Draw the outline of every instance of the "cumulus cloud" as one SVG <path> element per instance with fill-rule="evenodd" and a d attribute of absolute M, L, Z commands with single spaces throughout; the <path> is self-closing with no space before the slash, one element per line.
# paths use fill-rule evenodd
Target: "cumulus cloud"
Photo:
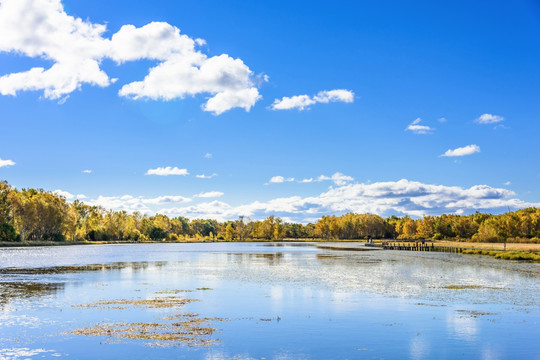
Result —
<path fill-rule="evenodd" d="M 82 173 L 88 174 L 92 173 L 92 170 L 86 169 L 87 170 L 83 170 Z"/>
<path fill-rule="evenodd" d="M 175 203 L 179 203 L 190 202 L 191 200 L 192 199 L 188 198 L 178 195 L 168 195 L 164 196 L 161 196 L 153 198 L 138 198 L 142 203 L 147 204 L 158 204 Z"/>
<path fill-rule="evenodd" d="M 336 90 L 322 91 L 311 97 L 308 95 L 298 95 L 290 97 L 284 97 L 281 99 L 275 99 L 273 103 L 269 108 L 273 110 L 283 110 L 298 109 L 299 111 L 306 110 L 312 105 L 319 103 L 339 102 L 352 103 L 354 100 L 354 94 L 352 91 L 343 89 L 334 89 Z"/>
<path fill-rule="evenodd" d="M 214 173 L 210 175 L 201 174 L 197 174 L 196 177 L 197 178 L 206 179 L 210 179 L 217 176 L 217 175 L 218 174 Z"/>
<path fill-rule="evenodd" d="M 494 115 L 486 113 L 484 114 L 483 114 L 475 120 L 476 123 L 483 124 L 492 124 L 502 122 L 504 119 L 504 117 L 498 115 Z"/>
<path fill-rule="evenodd" d="M 427 134 L 431 133 L 434 129 L 429 126 L 423 125 L 419 125 L 422 120 L 421 118 L 416 118 L 412 123 L 407 126 L 406 130 L 409 131 L 413 132 L 415 134 Z"/>
<path fill-rule="evenodd" d="M 346 183 L 354 180 L 354 178 L 350 176 L 345 175 L 339 172 L 335 172 L 332 176 L 320 175 L 317 179 L 317 181 L 325 181 L 329 180 L 334 182 L 336 185 L 341 186 L 346 184 Z"/>
<path fill-rule="evenodd" d="M 88 204 L 93 205 L 100 206 L 106 209 L 110 209 L 118 211 L 124 210 L 130 212 L 136 211 L 148 214 L 156 213 L 148 206 L 159 205 L 171 205 L 190 202 L 193 199 L 178 195 L 167 195 L 155 197 L 148 197 L 127 195 L 119 196 L 100 196 L 98 198 L 87 201 Z"/>
<path fill-rule="evenodd" d="M 204 198 L 211 198 L 220 197 L 224 195 L 224 193 L 219 191 L 211 191 L 207 192 L 203 192 L 196 195 L 193 197 Z"/>
<path fill-rule="evenodd" d="M 534 206 L 539 207 L 540 203 L 531 203 L 517 199 L 513 191 L 501 188 L 496 188 L 486 185 L 475 185 L 468 188 L 452 186 L 429 184 L 403 179 L 398 181 L 378 182 L 366 184 L 362 183 L 350 183 L 332 188 L 318 195 L 304 197 L 298 196 L 282 197 L 264 201 L 253 201 L 249 203 L 234 206 L 222 201 L 213 200 L 187 206 L 178 205 L 193 201 L 189 198 L 176 195 L 161 196 L 152 198 L 128 195 L 120 196 L 100 196 L 96 199 L 85 201 L 92 205 L 98 205 L 107 209 L 124 210 L 131 212 L 137 211 L 148 214 L 162 213 L 171 216 L 184 216 L 190 218 L 212 218 L 220 221 L 229 220 L 244 216 L 254 219 L 262 219 L 272 215 L 304 223 L 315 221 L 323 215 L 334 214 L 341 214 L 349 212 L 377 214 L 383 216 L 395 215 L 420 217 L 426 215 L 439 215 L 445 213 L 467 214 L 477 211 L 498 212 Z M 206 198 L 201 194 L 196 196 L 202 199 Z"/>
<path fill-rule="evenodd" d="M 59 99 L 62 104 L 71 93 L 85 84 L 106 87 L 117 80 L 109 77 L 100 67 L 101 61 L 108 58 L 119 63 L 147 59 L 161 61 L 158 65 L 150 69 L 148 75 L 141 81 L 136 81 L 123 85 L 118 95 L 136 99 L 153 99 L 168 100 L 203 94 L 211 96 L 201 107 L 217 115 L 236 107 L 242 108 L 248 111 L 261 97 L 256 86 L 256 76 L 242 60 L 233 58 L 226 54 L 209 57 L 198 49 L 206 43 L 201 39 L 193 39 L 183 33 L 176 27 L 164 22 L 152 22 L 139 28 L 132 25 L 125 25 L 109 39 L 103 36 L 106 32 L 106 26 L 71 16 L 66 13 L 60 0 L 3 0 L 0 4 L 0 51 L 18 54 L 54 62 L 50 68 L 35 67 L 23 72 L 7 74 L 0 77 L 0 94 L 14 96 L 20 91 L 43 91 L 44 98 Z"/>
<path fill-rule="evenodd" d="M 341 186 L 346 184 L 346 183 L 354 180 L 352 176 L 345 175 L 339 172 L 337 172 L 330 176 L 324 175 L 320 175 L 316 178 L 306 178 L 297 180 L 298 183 L 307 183 L 329 181 L 333 181 L 336 185 Z M 266 185 L 273 183 L 295 182 L 295 178 L 293 177 L 286 178 L 282 176 L 273 176 Z"/>
<path fill-rule="evenodd" d="M 145 175 L 155 175 L 162 176 L 177 175 L 186 176 L 184 175 L 189 175 L 189 172 L 185 169 L 181 169 L 175 166 L 175 167 L 168 166 L 166 167 L 160 167 L 153 169 L 148 169 Z"/>
<path fill-rule="evenodd" d="M 472 144 L 466 146 L 448 150 L 443 154 L 440 156 L 447 157 L 458 157 L 470 155 L 480 152 L 480 147 L 474 144 Z"/>
<path fill-rule="evenodd" d="M 59 189 L 52 192 L 52 193 L 65 198 L 68 200 L 74 199 L 75 197 L 76 196 L 66 191 L 64 191 Z"/>
<path fill-rule="evenodd" d="M 53 194 L 64 197 L 67 200 L 82 200 L 87 199 L 87 196 L 83 194 L 81 194 L 73 195 L 72 193 L 58 189 L 52 192 Z"/>
<path fill-rule="evenodd" d="M 210 159 L 210 157 L 211 159 L 213 155 L 210 153 L 206 153 L 204 156 L 204 158 Z"/>
<path fill-rule="evenodd" d="M 515 193 L 507 189 L 495 188 L 485 185 L 476 185 L 469 188 L 428 184 L 403 179 L 395 182 L 378 182 L 369 184 L 351 183 L 331 189 L 316 196 L 305 197 L 295 196 L 279 198 L 264 202 L 258 201 L 243 205 L 232 206 L 224 202 L 217 201 L 207 202 L 185 207 L 162 208 L 158 212 L 173 216 L 185 216 L 191 218 L 214 218 L 221 221 L 233 219 L 239 216 L 248 216 L 254 219 L 264 218 L 272 214 L 295 221 L 302 222 L 312 221 L 324 215 L 333 214 L 341 214 L 349 212 L 378 214 L 382 216 L 387 216 L 391 214 L 415 216 L 420 217 L 424 215 L 439 215 L 443 213 L 472 213 L 477 210 L 484 211 L 506 211 L 509 207 L 514 209 L 532 206 L 539 206 L 540 204 L 530 203 L 514 198 Z"/>
<path fill-rule="evenodd" d="M 289 182 L 293 182 L 295 179 L 291 177 L 292 178 L 286 178 L 282 176 L 273 176 L 269 181 L 268 183 L 280 183 Z"/>
<path fill-rule="evenodd" d="M 10 160 L 4 160 L 0 158 L 0 168 L 3 167 L 12 166 L 16 164 L 14 161 Z"/>

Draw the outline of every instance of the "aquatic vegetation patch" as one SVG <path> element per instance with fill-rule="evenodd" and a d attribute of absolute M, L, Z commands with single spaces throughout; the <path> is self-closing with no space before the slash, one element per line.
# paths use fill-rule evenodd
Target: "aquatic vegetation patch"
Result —
<path fill-rule="evenodd" d="M 182 314 L 178 314 L 173 318 L 177 319 L 181 317 L 182 321 L 170 322 L 144 322 L 122 323 L 100 323 L 88 328 L 77 329 L 67 334 L 70 335 L 97 336 L 104 336 L 108 337 L 107 342 L 112 343 L 124 340 L 143 340 L 146 346 L 166 347 L 187 345 L 188 346 L 209 346 L 219 341 L 219 339 L 213 339 L 209 337 L 217 331 L 214 327 L 210 326 L 210 321 L 218 321 L 221 319 L 213 318 L 204 318 L 188 316 Z"/>
<path fill-rule="evenodd" d="M 201 317 L 198 313 L 182 312 L 163 317 L 153 322 L 137 322 L 99 323 L 91 327 L 78 329 L 68 333 L 68 335 L 99 336 L 106 336 L 108 343 L 118 342 L 124 340 L 139 340 L 144 341 L 145 345 L 156 347 L 188 345 L 186 346 L 210 346 L 220 340 L 211 337 L 217 330 L 211 326 L 211 322 L 227 320 L 220 318 Z M 101 300 L 93 303 L 80 305 L 73 305 L 74 307 L 85 308 L 125 309 L 129 307 L 142 307 L 147 309 L 164 308 L 179 308 L 191 302 L 200 301 L 196 299 L 183 298 L 176 296 L 161 296 L 149 299 L 127 299 Z M 192 290 L 162 290 L 155 294 L 185 293 L 192 292 Z"/>
<path fill-rule="evenodd" d="M 15 282 L 0 282 L 0 307 L 4 304 L 9 302 L 10 299 L 39 297 L 53 294 L 64 289 L 64 283 L 46 283 L 23 281 L 19 281 Z"/>
<path fill-rule="evenodd" d="M 476 317 L 481 316 L 488 316 L 499 315 L 498 313 L 484 312 L 477 311 L 471 310 L 456 310 L 456 312 L 457 312 L 464 315 L 476 318 Z"/>
<path fill-rule="evenodd" d="M 499 287 L 486 286 L 480 285 L 462 284 L 464 285 L 452 285 L 444 286 L 441 288 L 446 289 L 453 289 L 457 290 L 466 289 L 503 289 Z"/>
<path fill-rule="evenodd" d="M 120 309 L 124 308 L 128 305 L 151 308 L 164 308 L 181 307 L 188 303 L 198 301 L 200 301 L 196 299 L 180 298 L 172 296 L 165 297 L 158 297 L 151 299 L 127 299 L 105 300 L 101 300 L 93 303 L 77 305 L 73 305 L 73 307 L 82 308 L 91 308 L 91 307 Z"/>
<path fill-rule="evenodd" d="M 116 262 L 108 264 L 97 264 L 75 265 L 56 266 L 50 267 L 28 268 L 17 268 L 13 267 L 7 268 L 0 268 L 0 274 L 34 275 L 75 273 L 82 272 L 101 271 L 120 270 L 130 268 L 133 270 L 142 270 L 146 269 L 151 265 L 159 267 L 164 266 L 167 262 L 159 261 L 154 262 Z"/>
<path fill-rule="evenodd" d="M 186 293 L 193 292 L 193 290 L 174 289 L 173 289 L 171 290 L 162 290 L 155 293 L 158 294 L 173 294 Z"/>
<path fill-rule="evenodd" d="M 421 303 L 415 303 L 415 305 L 423 306 L 436 307 L 445 307 L 448 305 L 442 304 L 437 304 Z"/>

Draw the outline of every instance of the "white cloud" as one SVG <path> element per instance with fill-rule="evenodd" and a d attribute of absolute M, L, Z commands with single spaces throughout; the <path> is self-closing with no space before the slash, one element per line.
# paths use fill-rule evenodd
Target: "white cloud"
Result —
<path fill-rule="evenodd" d="M 336 90 L 324 91 L 320 91 L 317 95 L 313 97 L 313 100 L 320 103 L 339 102 L 352 103 L 354 100 L 354 94 L 352 91 L 343 89 L 334 89 Z"/>
<path fill-rule="evenodd" d="M 218 174 L 214 173 L 210 175 L 201 174 L 197 174 L 196 176 L 197 178 L 206 179 L 210 179 L 217 176 L 217 175 Z"/>
<path fill-rule="evenodd" d="M 87 198 L 87 196 L 83 194 L 78 194 L 74 197 L 77 199 L 82 200 Z"/>
<path fill-rule="evenodd" d="M 177 175 L 186 176 L 184 175 L 189 175 L 189 172 L 185 169 L 181 169 L 175 166 L 175 167 L 168 166 L 166 167 L 160 167 L 153 169 L 149 169 L 146 173 L 145 175 L 157 175 L 162 176 Z"/>
<path fill-rule="evenodd" d="M 416 118 L 412 123 L 408 125 L 406 129 L 407 131 L 411 131 L 415 134 L 427 134 L 431 133 L 434 129 L 428 126 L 424 125 L 419 125 L 422 120 L 421 118 Z"/>
<path fill-rule="evenodd" d="M 336 185 L 341 186 L 346 184 L 347 182 L 355 180 L 354 179 L 354 178 L 350 176 L 345 175 L 339 172 L 337 172 L 331 176 L 329 180 L 332 180 Z"/>
<path fill-rule="evenodd" d="M 128 83 L 121 88 L 118 95 L 138 99 L 145 98 L 167 100 L 203 94 L 211 95 L 202 108 L 217 115 L 236 107 L 244 108 L 247 112 L 261 97 L 255 84 L 256 76 L 241 59 L 235 59 L 226 54 L 210 57 L 198 50 L 205 42 L 180 33 L 179 29 L 165 22 L 152 22 L 139 28 L 132 25 L 125 25 L 109 39 L 102 36 L 107 32 L 106 26 L 71 16 L 66 13 L 60 0 L 3 0 L 0 5 L 0 52 L 8 52 L 53 61 L 51 68 L 35 67 L 23 72 L 8 74 L 0 77 L 0 94 L 14 96 L 20 91 L 43 91 L 45 99 L 61 99 L 59 103 L 65 102 L 67 96 L 85 84 L 105 87 L 114 82 L 100 67 L 101 60 L 109 58 L 119 63 L 147 59 L 161 61 L 158 65 L 150 69 L 144 80 Z"/>
<path fill-rule="evenodd" d="M 80 88 L 82 84 L 86 83 L 103 87 L 110 85 L 110 78 L 99 68 L 99 63 L 108 47 L 107 41 L 102 36 L 106 29 L 105 25 L 95 24 L 68 15 L 64 12 L 63 7 L 59 0 L 3 0 L 0 6 L 0 51 L 16 53 L 30 57 L 38 57 L 55 62 L 47 71 L 42 67 L 36 67 L 24 72 L 8 74 L 0 77 L 0 93 L 4 95 L 16 95 L 17 91 L 36 90 L 43 90 L 45 98 L 58 99 Z"/>
<path fill-rule="evenodd" d="M 223 202 L 215 201 L 185 207 L 167 208 L 158 211 L 172 216 L 182 215 L 190 218 L 214 218 L 221 221 L 233 219 L 239 216 L 248 216 L 254 219 L 264 218 L 272 214 L 300 222 L 312 221 L 324 215 L 333 214 L 341 214 L 349 212 L 378 214 L 382 216 L 387 216 L 391 214 L 408 215 L 419 217 L 426 215 L 438 215 L 444 213 L 472 213 L 477 210 L 484 211 L 506 211 L 508 207 L 513 209 L 540 205 L 522 201 L 512 197 L 516 194 L 508 189 L 495 188 L 485 185 L 477 185 L 467 188 L 452 186 L 425 184 L 403 179 L 395 182 L 380 182 L 369 184 L 363 184 L 355 183 L 333 188 L 317 196 L 306 197 L 294 196 L 274 199 L 264 202 L 257 201 L 235 207 Z"/>
<path fill-rule="evenodd" d="M 511 182 L 509 181 L 507 181 L 503 184 L 506 186 L 512 185 L 511 184 Z"/>
<path fill-rule="evenodd" d="M 88 174 L 92 173 L 92 170 L 86 169 L 87 170 L 83 170 L 82 173 Z"/>
<path fill-rule="evenodd" d="M 474 144 L 472 144 L 466 146 L 448 150 L 443 154 L 440 156 L 447 157 L 458 157 L 470 155 L 480 152 L 480 147 Z"/>
<path fill-rule="evenodd" d="M 253 86 L 251 70 L 239 59 L 234 59 L 225 54 L 209 58 L 200 53 L 193 54 L 187 59 L 181 55 L 175 55 L 150 70 L 144 80 L 130 83 L 123 86 L 119 92 L 120 96 L 136 99 L 170 100 L 203 93 L 208 93 L 214 95 L 201 107 L 206 111 L 213 112 L 216 116 L 235 107 L 244 108 L 247 112 L 261 97 L 257 89 Z"/>
<path fill-rule="evenodd" d="M 298 95 L 290 97 L 283 97 L 281 100 L 275 99 L 273 104 L 271 106 L 271 110 L 287 110 L 296 108 L 301 111 L 307 109 L 311 105 L 315 104 L 317 102 L 313 100 L 307 95 Z"/>
<path fill-rule="evenodd" d="M 486 114 L 483 114 L 475 120 L 476 123 L 483 124 L 492 124 L 502 122 L 504 119 L 504 117 L 498 115 L 494 115 L 485 113 Z"/>
<path fill-rule="evenodd" d="M 209 198 L 220 197 L 224 195 L 224 193 L 219 191 L 211 191 L 207 192 L 203 192 L 196 195 L 193 197 L 204 198 Z"/>
<path fill-rule="evenodd" d="M 151 214 L 156 212 L 148 206 L 159 205 L 185 203 L 192 201 L 192 199 L 178 195 L 167 195 L 150 198 L 141 196 L 124 195 L 122 196 L 100 196 L 97 198 L 86 202 L 91 205 L 101 206 L 106 209 L 110 209 L 118 211 L 124 210 L 130 212 L 138 211 L 144 213 Z"/>
<path fill-rule="evenodd" d="M 0 168 L 3 167 L 12 166 L 16 164 L 14 161 L 10 160 L 4 160 L 0 158 Z"/>
<path fill-rule="evenodd" d="M 204 158 L 210 159 L 210 157 L 211 159 L 213 155 L 210 153 L 206 153 L 204 156 Z"/>
<path fill-rule="evenodd" d="M 352 103 L 354 100 L 354 94 L 352 91 L 343 89 L 334 89 L 336 90 L 324 91 L 320 91 L 318 94 L 311 97 L 307 95 L 298 95 L 290 97 L 283 97 L 281 100 L 276 98 L 270 108 L 273 110 L 284 110 L 297 109 L 300 111 L 309 109 L 309 106 L 319 103 L 339 102 Z"/>
<path fill-rule="evenodd" d="M 336 185 L 341 186 L 346 184 L 346 183 L 354 180 L 352 176 L 345 175 L 339 172 L 337 172 L 330 176 L 320 175 L 316 179 L 312 178 L 306 178 L 297 180 L 298 183 L 307 183 L 327 181 L 333 181 Z M 282 176 L 273 176 L 267 184 L 274 183 L 294 182 L 296 178 L 292 177 L 286 178 Z"/>
<path fill-rule="evenodd" d="M 192 199 L 188 198 L 178 195 L 168 195 L 164 196 L 161 196 L 153 198 L 138 198 L 142 203 L 147 204 L 156 204 L 175 203 L 179 203 L 190 202 L 191 200 Z"/>
<path fill-rule="evenodd" d="M 282 176 L 273 176 L 269 181 L 269 183 L 276 183 L 293 182 L 294 180 L 294 178 L 286 178 Z"/>
<path fill-rule="evenodd" d="M 440 117 L 442 118 L 437 119 L 438 122 L 443 123 L 447 122 L 448 120 L 444 117 Z"/>
<path fill-rule="evenodd" d="M 76 196 L 66 191 L 64 191 L 59 189 L 52 192 L 52 193 L 57 195 L 60 196 L 64 197 L 68 200 L 74 199 L 75 197 Z"/>

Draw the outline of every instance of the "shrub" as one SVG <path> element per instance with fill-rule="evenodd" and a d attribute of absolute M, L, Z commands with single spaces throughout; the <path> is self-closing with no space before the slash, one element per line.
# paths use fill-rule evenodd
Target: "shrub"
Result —
<path fill-rule="evenodd" d="M 152 227 L 148 234 L 149 238 L 155 241 L 165 239 L 167 236 L 166 232 L 161 228 L 156 226 Z"/>
<path fill-rule="evenodd" d="M 63 234 L 56 232 L 54 233 L 45 234 L 42 239 L 48 241 L 53 241 L 58 242 L 65 241 L 65 237 Z"/>
<path fill-rule="evenodd" d="M 102 230 L 98 230 L 92 230 L 88 232 L 85 238 L 90 241 L 108 241 L 110 238 L 109 234 Z"/>
<path fill-rule="evenodd" d="M 21 241 L 21 237 L 17 233 L 14 227 L 11 225 L 7 223 L 2 223 L 4 224 L 0 224 L 0 241 L 5 241 L 12 242 Z"/>

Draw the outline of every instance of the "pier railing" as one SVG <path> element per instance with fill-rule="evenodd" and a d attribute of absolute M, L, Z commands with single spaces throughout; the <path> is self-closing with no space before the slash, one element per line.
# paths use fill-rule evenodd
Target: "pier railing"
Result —
<path fill-rule="evenodd" d="M 376 247 L 381 248 L 384 250 L 391 250 L 414 251 L 424 251 L 454 253 L 462 253 L 465 248 L 461 247 L 444 246 L 436 245 L 432 242 L 391 242 L 387 241 L 380 244 L 370 243 L 365 244 L 366 247 Z"/>

